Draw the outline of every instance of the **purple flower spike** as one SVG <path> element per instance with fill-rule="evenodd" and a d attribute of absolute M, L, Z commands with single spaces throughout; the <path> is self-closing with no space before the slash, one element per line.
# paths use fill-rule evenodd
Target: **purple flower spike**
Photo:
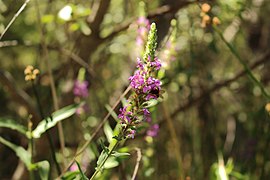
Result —
<path fill-rule="evenodd" d="M 152 125 L 150 128 L 149 128 L 147 132 L 147 136 L 156 137 L 158 134 L 159 129 L 159 125 L 157 124 Z"/>
<path fill-rule="evenodd" d="M 134 138 L 136 131 L 134 130 L 130 130 L 128 135 L 126 136 L 129 138 L 135 139 Z"/>
<path fill-rule="evenodd" d="M 155 68 L 157 70 L 159 70 L 161 67 L 161 61 L 157 58 L 156 57 L 152 63 L 151 61 L 151 66 Z"/>
<path fill-rule="evenodd" d="M 150 23 L 148 19 L 146 17 L 142 16 L 140 17 L 139 17 L 137 21 L 138 27 L 138 35 L 136 39 L 136 41 L 137 45 L 142 46 L 143 46 L 146 41 L 147 37 L 147 34 L 150 28 Z"/>
<path fill-rule="evenodd" d="M 131 119 L 130 116 L 132 116 L 132 112 L 128 111 L 127 112 L 127 107 L 123 107 L 125 108 L 120 108 L 120 114 L 118 116 L 119 119 L 121 119 L 121 123 L 125 124 L 126 123 L 130 123 Z"/>
<path fill-rule="evenodd" d="M 138 18 L 137 22 L 140 26 L 142 24 L 147 26 L 148 30 L 150 27 L 150 23 L 148 19 L 146 17 L 142 16 Z"/>
<path fill-rule="evenodd" d="M 73 92 L 75 96 L 81 97 L 84 98 L 88 97 L 89 93 L 88 92 L 88 83 L 87 81 L 83 81 L 81 82 L 77 80 L 76 80 L 74 84 Z"/>

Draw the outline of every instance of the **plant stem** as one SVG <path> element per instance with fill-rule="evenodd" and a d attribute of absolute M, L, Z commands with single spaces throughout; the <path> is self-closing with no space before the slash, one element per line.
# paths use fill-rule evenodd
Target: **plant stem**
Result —
<path fill-rule="evenodd" d="M 33 125 L 31 121 L 31 116 L 29 116 L 28 121 L 28 127 L 29 137 L 28 141 L 29 139 L 28 144 L 28 150 L 30 154 L 30 162 L 33 163 L 33 144 L 32 129 L 32 125 Z M 30 175 L 30 179 L 33 180 L 34 180 L 34 177 L 33 170 L 31 167 L 29 171 Z"/>
<path fill-rule="evenodd" d="M 56 154 L 54 146 L 51 135 L 49 131 L 46 131 L 46 135 L 49 142 L 49 144 L 52 154 L 53 162 L 54 160 L 57 170 L 59 176 L 61 173 L 60 165 L 58 163 L 56 158 Z M 40 101 L 39 96 L 34 84 L 34 81 L 31 81 L 33 92 L 34 90 L 34 95 L 35 95 L 38 107 L 39 112 L 42 119 L 45 119 L 45 117 L 43 113 Z"/>
<path fill-rule="evenodd" d="M 164 101 L 162 104 L 162 106 L 166 122 L 167 121 L 168 126 L 170 135 L 172 139 L 172 141 L 174 145 L 175 146 L 174 151 L 178 166 L 179 170 L 180 180 L 184 180 L 184 173 L 182 160 L 181 153 L 180 141 L 177 137 L 176 131 L 174 127 L 175 127 L 170 116 L 168 112 L 167 106 L 166 105 Z"/>
<path fill-rule="evenodd" d="M 93 180 L 98 173 L 98 171 L 99 173 L 102 167 L 103 167 L 105 163 L 111 155 L 113 152 L 115 148 L 116 148 L 120 141 L 118 139 L 117 141 L 111 149 L 104 160 L 102 162 L 96 169 L 96 170 L 92 176 L 91 176 L 90 180 Z"/>
<path fill-rule="evenodd" d="M 10 27 L 14 22 L 16 19 L 25 8 L 30 1 L 31 0 L 25 0 L 24 4 L 23 4 L 13 17 L 6 27 L 2 33 L 0 37 L 0 41 L 2 39 L 4 35 Z"/>
<path fill-rule="evenodd" d="M 232 53 L 236 58 L 242 65 L 247 73 L 249 77 L 260 89 L 262 93 L 268 101 L 269 99 L 270 101 L 270 96 L 266 91 L 261 83 L 261 81 L 260 83 L 253 74 L 251 70 L 247 64 L 245 62 L 240 56 L 236 50 L 232 45 L 232 44 L 227 41 L 224 37 L 222 33 L 215 27 L 214 28 L 214 29 L 220 37 L 222 40 L 230 50 Z"/>
<path fill-rule="evenodd" d="M 47 45 L 46 46 L 45 32 L 42 26 L 41 19 L 41 15 L 39 7 L 38 0 L 35 0 L 35 2 L 37 13 L 37 19 L 40 30 L 41 40 L 41 45 L 43 53 L 45 57 L 45 62 L 48 70 L 49 80 L 51 90 L 53 101 L 54 110 L 56 111 L 59 110 L 59 106 L 58 99 L 56 91 L 55 83 L 54 82 L 54 78 L 52 74 L 52 69 L 49 60 L 49 55 Z M 65 143 L 63 127 L 61 122 L 58 122 L 57 125 L 59 135 L 60 147 L 63 155 L 63 157 L 65 153 L 64 148 L 65 150 Z M 63 161 L 64 163 L 65 166 L 66 164 L 66 162 L 65 157 Z"/>

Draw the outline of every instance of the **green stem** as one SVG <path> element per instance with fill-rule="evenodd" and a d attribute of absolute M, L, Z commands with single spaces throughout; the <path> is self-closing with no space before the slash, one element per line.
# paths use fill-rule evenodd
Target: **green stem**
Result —
<path fill-rule="evenodd" d="M 32 126 L 31 117 L 29 117 L 28 122 L 28 129 L 29 133 L 30 137 L 29 135 L 28 148 L 29 148 L 28 150 L 30 154 L 30 159 L 31 157 L 30 161 L 32 165 L 33 161 L 33 143 L 32 130 Z M 31 167 L 29 171 L 30 175 L 30 179 L 33 180 L 34 180 L 34 177 L 33 170 Z"/>
<path fill-rule="evenodd" d="M 236 58 L 242 65 L 247 73 L 249 77 L 260 89 L 262 93 L 265 97 L 266 98 L 268 99 L 266 100 L 270 100 L 270 96 L 266 91 L 261 83 L 256 78 L 253 74 L 251 70 L 247 64 L 245 62 L 240 56 L 236 50 L 232 45 L 232 44 L 227 41 L 224 37 L 222 33 L 223 32 L 220 32 L 215 26 L 214 29 L 218 34 L 222 40 L 230 50 L 232 53 Z"/>
<path fill-rule="evenodd" d="M 96 169 L 96 170 L 92 176 L 91 176 L 90 180 L 93 180 L 98 173 L 98 171 L 99 173 L 102 167 L 103 167 L 105 163 L 111 155 L 113 152 L 115 148 L 116 148 L 120 141 L 118 139 L 117 141 L 111 149 L 104 160 L 102 162 Z"/>
<path fill-rule="evenodd" d="M 51 148 L 52 157 L 57 169 L 58 175 L 62 174 L 61 173 L 61 169 L 59 163 L 57 161 L 56 157 L 56 153 L 52 139 L 52 137 L 49 131 L 46 131 L 46 136 L 49 142 L 50 150 Z M 38 93 L 35 87 L 34 82 L 35 81 L 31 81 L 33 92 L 34 90 L 34 95 L 35 95 L 38 107 L 39 112 L 42 119 L 45 119 L 45 117 L 42 110 L 41 104 Z"/>

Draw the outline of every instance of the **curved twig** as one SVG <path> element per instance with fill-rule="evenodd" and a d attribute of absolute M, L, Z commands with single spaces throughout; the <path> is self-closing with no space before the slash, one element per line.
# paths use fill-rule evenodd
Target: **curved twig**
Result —
<path fill-rule="evenodd" d="M 24 3 L 13 17 L 6 27 L 2 33 L 0 37 L 0 41 L 4 35 L 10 27 L 14 22 L 16 19 L 24 9 L 30 1 L 31 0 L 26 0 Z"/>
<path fill-rule="evenodd" d="M 137 153 L 137 158 L 135 167 L 133 173 L 131 180 L 135 180 L 139 167 L 139 166 L 142 156 L 141 150 L 139 148 L 135 148 L 135 149 Z"/>

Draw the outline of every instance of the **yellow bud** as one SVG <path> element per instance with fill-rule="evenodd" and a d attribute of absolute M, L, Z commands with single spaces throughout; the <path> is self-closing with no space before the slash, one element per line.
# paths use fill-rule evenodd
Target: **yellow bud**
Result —
<path fill-rule="evenodd" d="M 265 109 L 269 114 L 270 112 L 270 103 L 267 103 L 265 107 Z"/>
<path fill-rule="evenodd" d="M 206 27 L 206 25 L 210 23 L 210 16 L 205 14 L 202 18 L 201 27 L 204 27 L 202 28 Z"/>
<path fill-rule="evenodd" d="M 25 75 L 30 74 L 31 74 L 31 70 L 32 71 L 29 67 L 28 69 L 28 66 L 27 66 L 24 71 L 24 72 Z"/>
<path fill-rule="evenodd" d="M 217 25 L 221 24 L 221 22 L 218 17 L 214 17 L 212 20 L 213 25 Z"/>
<path fill-rule="evenodd" d="M 30 81 L 31 79 L 31 75 L 26 75 L 25 77 L 25 81 Z"/>
<path fill-rule="evenodd" d="M 36 79 L 36 75 L 34 74 L 31 75 L 31 80 L 35 80 Z"/>
<path fill-rule="evenodd" d="M 202 19 L 204 22 L 209 23 L 210 21 L 210 16 L 208 15 L 204 15 Z"/>
<path fill-rule="evenodd" d="M 26 68 L 31 70 L 32 71 L 34 69 L 32 65 L 28 65 Z"/>
<path fill-rule="evenodd" d="M 38 75 L 40 72 L 38 69 L 34 69 L 33 74 Z"/>
<path fill-rule="evenodd" d="M 201 10 L 202 12 L 206 13 L 210 11 L 211 7 L 209 4 L 205 3 L 203 5 L 202 3 Z"/>

